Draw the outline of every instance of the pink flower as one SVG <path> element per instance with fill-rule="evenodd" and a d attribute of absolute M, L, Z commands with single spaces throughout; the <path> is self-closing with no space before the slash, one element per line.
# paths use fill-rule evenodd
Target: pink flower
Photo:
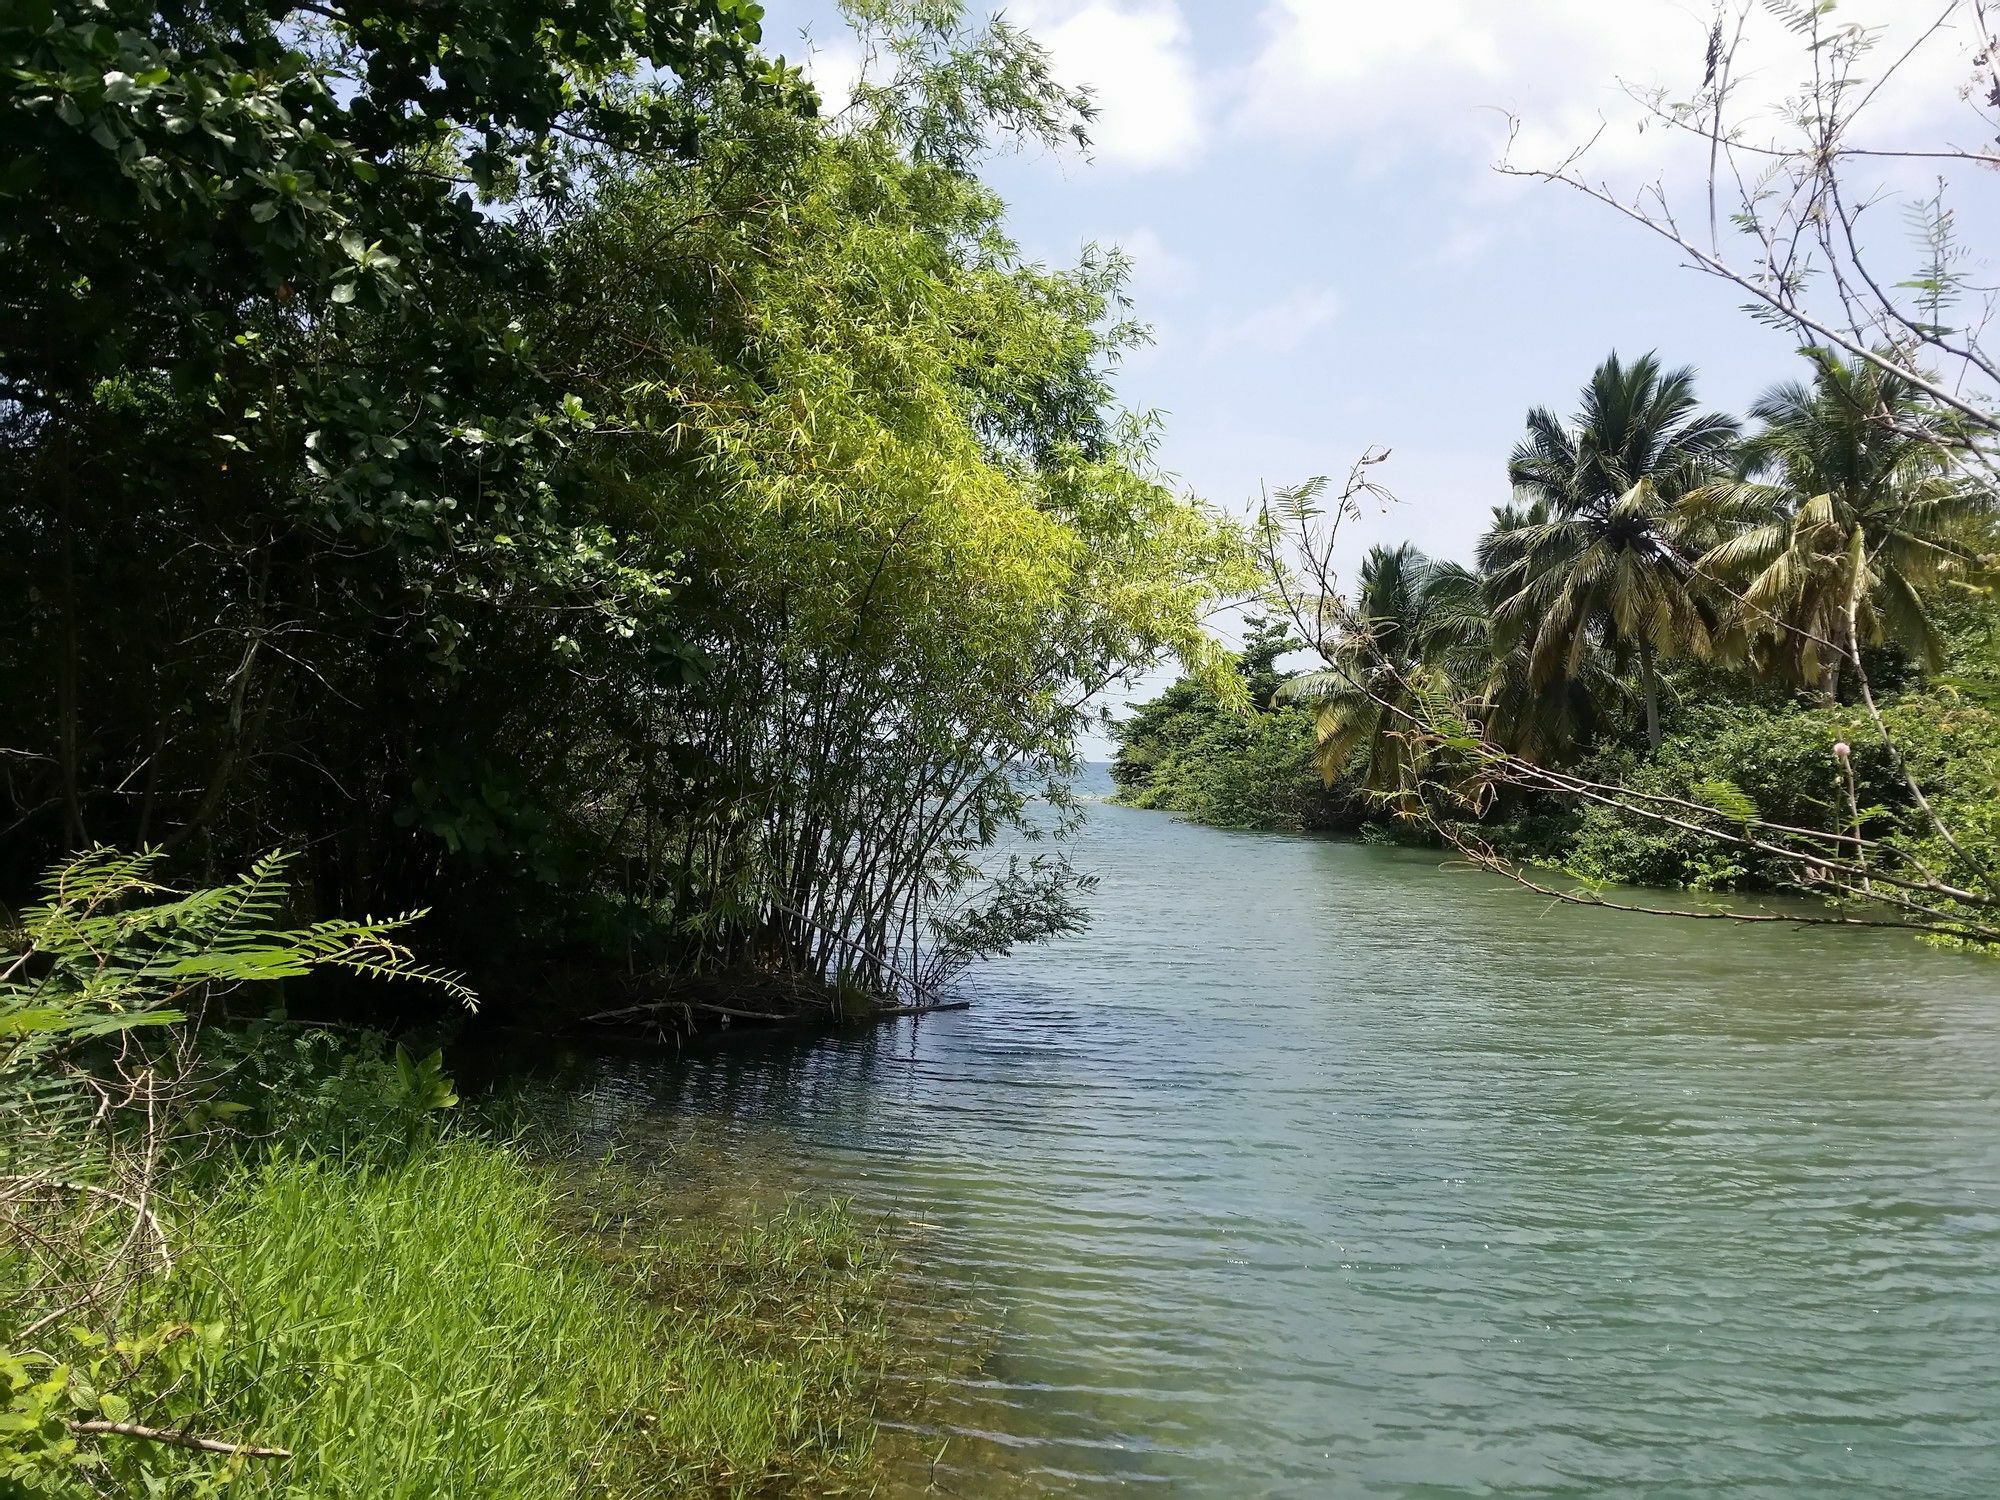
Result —
<path fill-rule="evenodd" d="M 1844 761 L 1848 759 L 1851 753 L 1849 745 L 1844 741 L 1837 741 L 1833 748 L 1833 752 L 1837 759 Z"/>

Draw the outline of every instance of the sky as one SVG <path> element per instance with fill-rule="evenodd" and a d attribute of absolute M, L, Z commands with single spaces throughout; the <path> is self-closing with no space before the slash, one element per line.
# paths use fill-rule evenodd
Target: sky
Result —
<path fill-rule="evenodd" d="M 1014 0 L 1005 14 L 1047 46 L 1060 79 L 1092 89 L 1100 111 L 1090 155 L 1036 150 L 996 156 L 984 173 L 1010 201 L 1012 231 L 1030 259 L 1069 263 L 1089 244 L 1121 246 L 1133 259 L 1135 314 L 1153 328 L 1153 346 L 1127 358 L 1116 382 L 1123 402 L 1165 414 L 1160 460 L 1180 483 L 1220 506 L 1245 510 L 1263 487 L 1344 473 L 1364 449 L 1391 451 L 1378 473 L 1397 499 L 1346 537 L 1350 558 L 1370 542 L 1414 541 L 1430 553 L 1467 560 L 1492 505 L 1507 498 L 1505 464 L 1531 405 L 1570 412 L 1589 373 L 1612 350 L 1695 366 L 1706 403 L 1739 411 L 1767 386 L 1796 374 L 1795 340 L 1746 318 L 1742 293 L 1680 265 L 1675 249 L 1570 189 L 1498 173 L 1503 154 L 1527 166 L 1551 165 L 1596 135 L 1586 169 L 1625 193 L 1659 180 L 1681 201 L 1698 205 L 1698 147 L 1646 118 L 1631 90 L 1685 98 L 1700 84 L 1713 8 L 1710 0 Z M 1869 108 L 1879 142 L 1935 137 L 1971 121 L 1958 87 L 1971 73 L 1971 36 L 1947 25 Z M 835 102 L 850 85 L 859 56 L 830 0 L 767 0 L 766 48 L 803 63 Z M 1758 4 L 1741 48 L 1747 102 L 1772 109 L 1804 79 L 1804 55 Z M 1882 27 L 1876 56 L 1894 57 L 1949 9 L 1946 0 L 1843 0 L 1833 21 Z"/>

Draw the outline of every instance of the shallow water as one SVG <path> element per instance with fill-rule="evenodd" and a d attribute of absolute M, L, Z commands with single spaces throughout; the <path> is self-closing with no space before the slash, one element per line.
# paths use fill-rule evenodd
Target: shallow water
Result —
<path fill-rule="evenodd" d="M 983 1356 L 950 1393 L 934 1465 L 905 1475 L 909 1494 L 1093 1494 L 1119 1488 L 1194 1496 L 1527 1494 L 2000 1495 L 2000 967 L 1884 934 L 1823 933 L 1552 908 L 1487 877 L 1443 872 L 1434 856 L 1300 838 L 1229 834 L 1106 806 L 1093 810 L 1077 859 L 1101 875 L 1092 932 L 986 969 L 973 1010 L 813 1044 L 739 1037 L 677 1060 L 601 1060 L 588 1093 L 616 1129 L 703 1121 L 781 1157 L 784 1174 L 918 1226 L 922 1267 L 976 1313 Z"/>

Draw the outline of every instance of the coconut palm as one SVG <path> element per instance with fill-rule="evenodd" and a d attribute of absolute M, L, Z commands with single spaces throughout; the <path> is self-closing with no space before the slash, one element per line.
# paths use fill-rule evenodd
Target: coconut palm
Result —
<path fill-rule="evenodd" d="M 1537 694 L 1582 681 L 1592 649 L 1602 649 L 1618 667 L 1637 658 L 1649 744 L 1660 746 L 1658 658 L 1682 655 L 1707 656 L 1717 647 L 1720 613 L 1692 577 L 1700 539 L 1690 531 L 1678 502 L 1720 469 L 1738 434 L 1733 418 L 1699 409 L 1691 368 L 1664 371 L 1650 354 L 1627 365 L 1614 354 L 1599 367 L 1583 394 L 1582 408 L 1572 424 L 1539 407 L 1528 414 L 1528 433 L 1511 458 L 1508 472 L 1522 503 L 1541 507 L 1539 519 L 1489 534 L 1480 553 L 1493 601 L 1496 646 L 1527 648 L 1527 686 Z"/>
<path fill-rule="evenodd" d="M 1477 647 L 1484 652 L 1485 685 L 1475 706 L 1489 740 L 1515 754 L 1542 764 L 1559 764 L 1603 729 L 1608 712 L 1630 705 L 1631 695 L 1602 647 L 1589 641 L 1577 667 L 1537 683 L 1532 664 L 1532 643 L 1519 631 L 1502 631 L 1488 617 Z M 1526 504 L 1505 503 L 1495 506 L 1492 523 L 1478 546 L 1483 569 L 1502 567 L 1516 555 L 1517 543 L 1511 533 L 1547 524 L 1550 510 L 1544 500 Z M 1482 593 L 1489 602 L 1503 590 L 1492 572 L 1484 572 Z"/>
<path fill-rule="evenodd" d="M 1865 362 L 1817 353 L 1818 371 L 1811 385 L 1792 381 L 1769 390 L 1750 410 L 1761 427 L 1743 446 L 1738 475 L 1707 486 L 1693 501 L 1710 523 L 1734 533 L 1706 552 L 1699 568 L 1735 591 L 1760 656 L 1833 702 L 1841 669 L 1858 645 L 1892 640 L 1911 649 L 1934 670 L 1941 665 L 1941 643 L 1925 595 L 1941 582 L 1974 572 L 1991 526 L 1991 507 L 1983 491 L 1954 476 L 1948 454 L 1954 424 L 1907 381 Z"/>
<path fill-rule="evenodd" d="M 1423 757 L 1419 727 L 1433 717 L 1425 699 L 1460 686 L 1468 669 L 1483 677 L 1485 655 L 1478 645 L 1484 624 L 1479 576 L 1460 565 L 1431 559 L 1411 544 L 1371 548 L 1362 565 L 1352 621 L 1332 649 L 1329 668 L 1292 678 L 1279 689 L 1280 700 L 1310 703 L 1317 707 L 1317 765 L 1330 785 L 1359 750 L 1366 749 L 1365 790 L 1405 793 L 1414 785 Z"/>

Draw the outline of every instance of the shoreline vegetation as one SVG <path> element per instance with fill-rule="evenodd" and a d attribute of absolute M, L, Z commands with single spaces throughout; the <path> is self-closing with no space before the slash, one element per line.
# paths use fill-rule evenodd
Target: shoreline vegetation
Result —
<path fill-rule="evenodd" d="M 395 939 L 404 923 L 274 925 L 286 872 L 273 860 L 230 886 L 179 894 L 151 879 L 159 861 L 101 854 L 58 871 L 0 963 L 0 1212 L 0 1486 L 19 1494 L 302 1494 L 416 1500 L 443 1495 L 532 1497 L 871 1493 L 904 1451 L 884 1421 L 918 1431 L 940 1357 L 890 1231 L 829 1202 L 753 1193 L 728 1154 L 683 1141 L 644 1160 L 589 1156 L 568 1131 L 565 1095 L 517 1086 L 461 1103 L 438 1053 L 374 1032 L 296 1024 L 268 1001 L 254 1021 L 226 1021 L 222 1011 L 317 970 L 342 968 L 463 993 L 455 976 L 419 967 Z"/>
<path fill-rule="evenodd" d="M 1330 831 L 1456 850 L 1501 873 L 1556 868 L 1586 901 L 1612 886 L 1803 894 L 1840 908 L 1840 920 L 1893 923 L 1984 943 L 1980 904 L 2000 847 L 2000 609 L 1993 597 L 1994 513 L 1951 469 L 1942 436 L 1949 414 L 1884 375 L 1810 350 L 1811 382 L 1774 387 L 1745 424 L 1697 406 L 1692 372 L 1612 356 L 1592 377 L 1573 421 L 1536 408 L 1507 472 L 1514 496 L 1497 506 L 1471 566 L 1429 558 L 1411 545 L 1371 547 L 1361 561 L 1353 600 L 1321 634 L 1319 667 L 1284 669 L 1303 644 L 1294 618 L 1252 616 L 1232 681 L 1186 676 L 1115 727 L 1117 800 L 1219 826 Z M 1893 904 L 1916 871 L 1944 900 Z M 1900 425 L 1885 437 L 1871 427 L 1886 405 Z"/>
<path fill-rule="evenodd" d="M 866 1492 L 877 1461 L 877 1424 L 892 1402 L 887 1370 L 898 1339 L 886 1285 L 895 1265 L 886 1241 L 837 1206 L 797 1206 L 767 1215 L 706 1207 L 697 1221 L 677 1222 L 671 1181 L 657 1170 L 625 1179 L 612 1166 L 579 1173 L 520 1145 L 457 1130 L 419 1141 L 402 1159 L 357 1166 L 353 1158 L 275 1157 L 227 1177 L 185 1225 L 199 1263 L 139 1299 L 137 1316 L 158 1326 L 221 1330 L 202 1370 L 201 1426 L 289 1449 L 284 1468 L 247 1462 L 233 1492 L 402 1497 L 487 1494 L 527 1496 Z M 631 1200 L 641 1184 L 646 1200 L 614 1218 L 596 1200 Z M 202 1458 L 147 1463 L 147 1469 L 202 1471 Z M 138 1468 L 111 1461 L 113 1477 Z"/>
<path fill-rule="evenodd" d="M 750 0 L 407 7 L 46 0 L 0 19 L 0 840 L 0 1493 L 524 1497 L 871 1493 L 902 1439 L 886 1429 L 931 1387 L 885 1231 L 820 1202 L 749 1216 L 718 1200 L 676 1219 L 677 1184 L 635 1164 L 579 1167 L 489 1101 L 460 1102 L 437 1041 L 476 1025 L 541 1042 L 593 1024 L 671 1043 L 697 1026 L 864 1019 L 944 1006 L 965 965 L 1078 927 L 1087 884 L 1048 841 L 999 868 L 982 856 L 1059 806 L 1096 694 L 1164 657 L 1218 664 L 1204 617 L 1256 577 L 1241 527 L 1161 471 L 1155 416 L 1119 405 L 1112 368 L 1140 340 L 1115 250 L 1052 266 L 1023 255 L 981 170 L 996 147 L 1085 143 L 1093 109 L 1024 33 L 944 0 L 857 0 L 846 8 L 871 67 L 831 115 L 799 69 L 767 54 Z"/>
<path fill-rule="evenodd" d="M 1076 926 L 1081 883 L 1053 845 L 998 869 L 981 856 L 1066 783 L 1098 692 L 1169 655 L 1201 671 L 1221 659 L 1203 618 L 1256 579 L 1240 523 L 1174 486 L 1154 460 L 1157 418 L 1119 405 L 1111 374 L 1143 332 L 1127 315 L 1124 257 L 1092 248 L 1070 267 L 1025 258 L 980 168 L 997 147 L 1082 140 L 1092 112 L 1024 33 L 933 0 L 868 0 L 851 7 L 859 44 L 880 63 L 832 118 L 797 70 L 761 54 L 755 5 L 679 0 L 634 11 L 594 0 L 522 46 L 513 12 L 478 3 L 401 29 L 342 6 L 194 13 L 186 26 L 131 0 L 103 27 L 83 0 L 60 0 L 2 24 L 8 157 L 36 164 L 23 191 L 0 191 L 0 244 L 36 273 L 0 289 L 1 637 L 0 888 L 17 892 L 79 848 L 161 849 L 193 879 L 290 849 L 301 913 L 425 910 L 424 953 L 467 974 L 493 1020 L 538 1027 L 654 1004 L 679 1027 L 734 986 L 806 1015 L 933 1004 L 965 965 Z"/>
<path fill-rule="evenodd" d="M 0 19 L 0 1491 L 66 1497 L 867 1494 L 905 1439 L 886 1430 L 927 1388 L 893 1239 L 835 1205 L 688 1204 L 669 1164 L 582 1164 L 500 1096 L 461 1101 L 440 1043 L 473 1023 L 539 1042 L 593 1027 L 672 1043 L 703 1026 L 858 1022 L 947 1007 L 967 966 L 1083 927 L 1092 880 L 1065 860 L 1079 745 L 1107 694 L 1171 659 L 1185 676 L 1122 728 L 1121 796 L 1228 825 L 1424 830 L 1487 865 L 1553 856 L 1579 878 L 1829 894 L 1945 936 L 2000 943 L 2000 628 L 1990 601 L 1999 365 L 1944 317 L 1970 284 L 1943 201 L 1920 225 L 1929 277 L 1873 276 L 1827 217 L 1866 37 L 1806 4 L 1787 20 L 1822 78 L 1810 145 L 1735 179 L 1799 186 L 1751 273 L 1706 258 L 1809 346 L 1810 379 L 1774 390 L 1743 423 L 1699 408 L 1689 372 L 1607 362 L 1573 422 L 1536 410 L 1475 569 L 1376 548 L 1349 598 L 1330 577 L 1331 531 L 1373 484 L 1284 489 L 1249 523 L 1180 488 L 1157 457 L 1161 417 L 1120 403 L 1118 362 L 1145 341 L 1116 249 L 1053 266 L 1025 255 L 983 170 L 998 149 L 1088 147 L 1095 107 L 1029 35 L 958 0 L 845 0 L 862 69 L 835 108 L 765 43 L 755 0 L 457 0 L 451 4 L 19 0 Z M 1819 236 L 1848 331 L 1811 317 L 1785 236 Z M 1737 151 L 1719 28 L 1700 97 L 1713 163 Z M 1208 625 L 1247 600 L 1271 613 L 1233 657 Z"/>

